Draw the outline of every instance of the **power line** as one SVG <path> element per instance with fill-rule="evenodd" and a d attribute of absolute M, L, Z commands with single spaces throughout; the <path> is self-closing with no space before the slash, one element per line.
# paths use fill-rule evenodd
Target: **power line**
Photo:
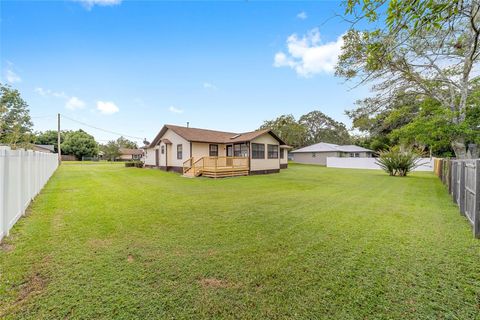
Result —
<path fill-rule="evenodd" d="M 61 117 L 65 118 L 91 128 L 102 131 L 108 133 L 133 139 L 140 140 L 144 141 L 144 138 L 128 135 L 105 129 L 94 126 L 71 118 L 62 114 Z"/>

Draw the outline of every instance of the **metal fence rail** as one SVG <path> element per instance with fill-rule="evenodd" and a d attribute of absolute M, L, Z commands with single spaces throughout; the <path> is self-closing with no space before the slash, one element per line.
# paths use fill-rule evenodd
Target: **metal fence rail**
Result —
<path fill-rule="evenodd" d="M 5 236 L 7 236 L 11 228 L 24 213 L 31 201 L 41 190 L 58 166 L 58 159 L 57 154 L 53 154 L 28 150 L 12 150 L 8 147 L 0 146 L 0 240 Z"/>
<path fill-rule="evenodd" d="M 448 187 L 450 193 L 454 202 L 459 206 L 460 213 L 466 217 L 473 227 L 473 233 L 476 238 L 480 238 L 480 159 L 462 160 L 436 159 L 435 162 L 434 171 Z"/>

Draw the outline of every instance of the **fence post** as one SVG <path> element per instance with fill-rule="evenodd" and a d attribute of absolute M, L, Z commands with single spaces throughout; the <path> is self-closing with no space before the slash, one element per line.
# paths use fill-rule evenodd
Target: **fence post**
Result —
<path fill-rule="evenodd" d="M 476 238 L 480 238 L 480 160 L 476 160 L 475 163 L 475 198 L 474 205 L 473 226 L 474 235 Z"/>
<path fill-rule="evenodd" d="M 459 195 L 459 203 L 460 213 L 465 216 L 465 170 L 466 162 L 461 160 L 460 165 L 460 176 Z"/>
<path fill-rule="evenodd" d="M 4 157 L 3 166 L 0 170 L 4 171 L 3 172 L 3 181 L 1 190 L 2 194 L 1 196 L 3 199 L 2 203 L 0 203 L 0 206 L 2 206 L 2 218 L 1 216 L 3 228 L 2 232 L 2 236 L 8 236 L 9 232 L 8 210 L 9 204 L 8 193 L 8 189 L 7 187 L 9 183 L 9 153 L 10 147 L 0 147 L 2 150 L 2 154 Z"/>

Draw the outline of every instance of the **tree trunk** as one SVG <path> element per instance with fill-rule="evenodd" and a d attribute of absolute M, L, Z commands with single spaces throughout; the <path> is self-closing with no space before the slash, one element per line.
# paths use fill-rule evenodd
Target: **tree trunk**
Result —
<path fill-rule="evenodd" d="M 459 138 L 451 142 L 452 149 L 454 150 L 457 159 L 466 159 L 467 157 L 467 151 L 465 143 L 465 141 L 463 138 Z"/>

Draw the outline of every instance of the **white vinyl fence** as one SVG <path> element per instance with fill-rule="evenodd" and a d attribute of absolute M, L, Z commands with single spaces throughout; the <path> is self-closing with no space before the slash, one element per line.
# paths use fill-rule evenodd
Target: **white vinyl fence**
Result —
<path fill-rule="evenodd" d="M 3 237 L 8 235 L 11 228 L 24 213 L 31 201 L 40 191 L 55 171 L 58 166 L 58 159 L 57 154 L 47 153 L 21 149 L 17 150 L 12 150 L 8 147 L 0 146 L 0 241 Z"/>
<path fill-rule="evenodd" d="M 381 170 L 380 166 L 376 162 L 377 158 L 364 158 L 342 157 L 327 157 L 327 167 L 338 168 L 364 169 L 376 169 Z M 433 171 L 434 164 L 433 162 L 433 158 L 422 158 L 417 161 L 422 164 L 413 171 Z"/>

